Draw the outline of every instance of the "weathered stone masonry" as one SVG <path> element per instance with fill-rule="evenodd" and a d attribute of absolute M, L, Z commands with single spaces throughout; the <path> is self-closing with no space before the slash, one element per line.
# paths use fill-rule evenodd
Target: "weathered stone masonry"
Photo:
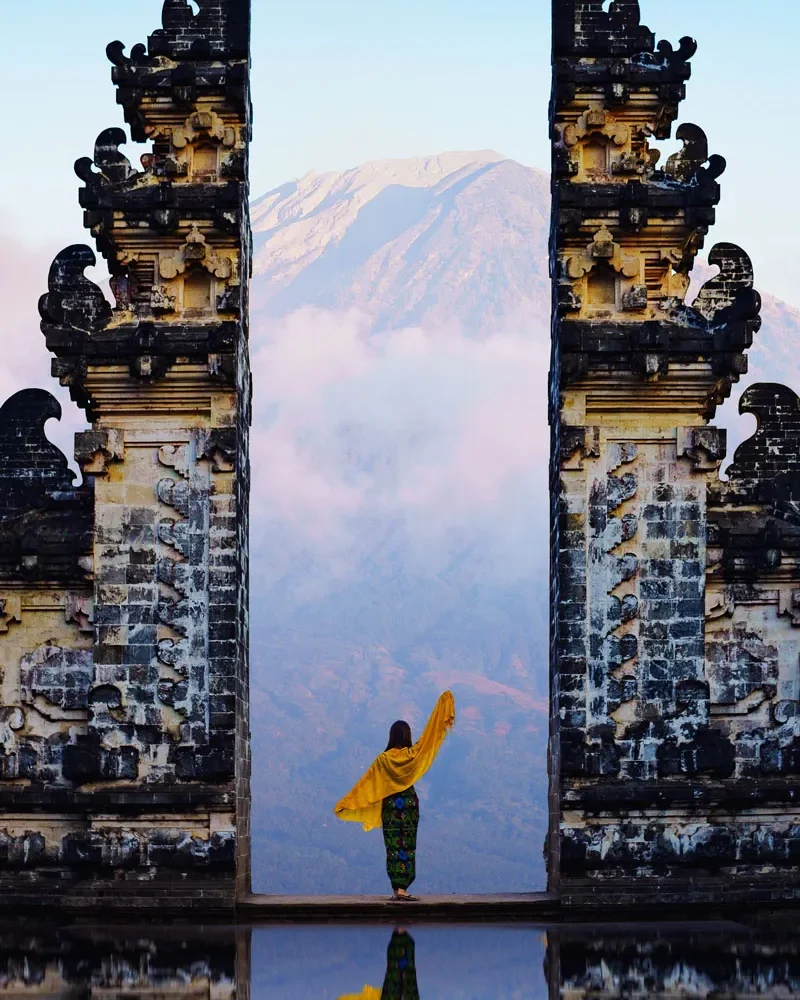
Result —
<path fill-rule="evenodd" d="M 718 270 L 688 305 L 689 272 L 713 222 L 725 160 L 709 153 L 705 135 L 697 125 L 679 125 L 683 149 L 662 163 L 656 141 L 671 136 L 697 45 L 686 37 L 675 48 L 642 26 L 637 0 L 553 0 L 554 20 L 552 272 L 554 291 L 551 415 L 553 430 L 553 579 L 551 831 L 548 843 L 551 883 L 566 904 L 701 902 L 797 898 L 800 851 L 800 644 L 800 401 L 789 388 L 755 385 L 742 396 L 741 410 L 757 414 L 759 431 L 736 451 L 727 482 L 718 477 L 727 442 L 709 422 L 746 367 L 745 353 L 759 327 L 759 300 L 748 255 L 732 244 L 716 245 L 708 257 Z"/>
<path fill-rule="evenodd" d="M 249 79 L 249 0 L 201 0 L 198 14 L 182 0 L 165 0 L 162 27 L 127 55 L 121 42 L 108 45 L 113 79 L 132 141 L 151 143 L 137 170 L 119 148 L 129 137 L 118 127 L 100 133 L 93 155 L 76 163 L 85 222 L 110 270 L 114 307 L 83 272 L 96 261 L 89 247 L 72 246 L 56 257 L 39 311 L 55 374 L 90 418 L 92 429 L 78 436 L 76 454 L 84 484 L 76 489 L 65 459 L 44 437 L 44 422 L 61 414 L 53 396 L 34 389 L 18 394 L 0 409 L 0 876 L 3 902 L 57 901 L 73 907 L 91 903 L 232 906 L 236 893 L 249 889 L 249 772 L 247 592 L 248 435 L 250 404 L 247 315 L 251 249 L 248 209 Z"/>

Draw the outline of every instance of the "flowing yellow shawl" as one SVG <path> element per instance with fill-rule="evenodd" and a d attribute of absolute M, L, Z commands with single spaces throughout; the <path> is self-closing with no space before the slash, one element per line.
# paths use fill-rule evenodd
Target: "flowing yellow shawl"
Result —
<path fill-rule="evenodd" d="M 382 823 L 381 817 L 382 803 L 386 797 L 406 790 L 422 777 L 431 766 L 447 734 L 455 722 L 455 708 L 453 694 L 447 690 L 439 699 L 419 740 L 411 748 L 398 748 L 382 752 L 352 790 L 336 806 L 334 811 L 340 820 L 361 822 L 365 831 L 380 827 Z"/>

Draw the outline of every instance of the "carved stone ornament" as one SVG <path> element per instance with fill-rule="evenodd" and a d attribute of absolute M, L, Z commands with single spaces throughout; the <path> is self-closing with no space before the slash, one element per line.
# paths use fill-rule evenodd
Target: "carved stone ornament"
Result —
<path fill-rule="evenodd" d="M 691 460 L 693 468 L 698 471 L 717 471 L 726 455 L 727 447 L 727 430 L 709 426 L 691 427 L 678 427 L 677 432 L 677 454 L 679 458 L 685 457 Z"/>
<path fill-rule="evenodd" d="M 716 155 L 709 157 L 707 137 L 704 131 L 699 126 L 689 123 L 684 123 L 677 129 L 676 138 L 683 143 L 682 149 L 669 158 L 665 167 L 665 174 L 684 184 L 693 184 L 703 179 L 714 180 L 720 176 L 726 168 L 726 162 L 723 157 Z M 709 167 L 702 168 L 707 162 Z"/>
<path fill-rule="evenodd" d="M 563 142 L 568 147 L 572 147 L 588 136 L 598 134 L 607 138 L 615 145 L 620 147 L 626 145 L 630 140 L 630 128 L 600 107 L 589 107 L 574 123 L 566 125 L 563 130 Z"/>
<path fill-rule="evenodd" d="M 124 460 L 124 432 L 119 429 L 110 428 L 103 430 L 92 430 L 76 434 L 75 456 L 84 473 L 88 475 L 101 476 L 106 474 L 108 463 Z"/>
<path fill-rule="evenodd" d="M 221 279 L 229 279 L 233 276 L 234 268 L 231 258 L 225 255 L 218 255 L 208 243 L 205 236 L 197 227 L 193 227 L 186 240 L 175 256 L 162 258 L 159 267 L 159 274 L 166 280 L 170 280 L 185 272 L 188 267 L 195 266 L 203 267 L 214 276 Z"/>
<path fill-rule="evenodd" d="M 45 426 L 48 420 L 61 418 L 61 406 L 51 394 L 41 389 L 27 389 L 12 395 L 0 408 L 0 481 L 3 487 L 0 496 L 0 519 L 23 510 L 41 508 L 47 504 L 49 496 L 55 493 L 66 493 L 72 490 L 75 476 L 69 469 L 66 457 L 45 435 Z"/>
<path fill-rule="evenodd" d="M 84 275 L 86 268 L 95 266 L 97 262 L 94 252 L 86 245 L 72 245 L 57 255 L 50 269 L 48 281 L 49 292 L 40 299 L 39 308 L 42 319 L 42 329 L 48 339 L 48 347 L 57 351 L 61 344 L 57 337 L 57 330 L 72 330 L 80 334 L 89 334 L 103 330 L 110 320 L 112 310 L 101 289 Z"/>
<path fill-rule="evenodd" d="M 123 184 L 137 176 L 137 172 L 124 154 L 119 151 L 119 147 L 127 142 L 127 135 L 122 129 L 114 127 L 102 131 L 96 141 L 93 161 L 87 157 L 78 160 L 75 164 L 75 173 L 90 187 L 100 184 Z M 94 171 L 95 166 L 99 172 Z"/>
<path fill-rule="evenodd" d="M 577 279 L 589 274 L 599 261 L 605 261 L 616 271 L 628 278 L 635 278 L 640 274 L 641 263 L 638 255 L 625 253 L 620 244 L 615 242 L 612 234 L 608 228 L 604 227 L 595 233 L 593 240 L 582 255 L 570 257 L 567 264 L 567 272 L 570 278 Z"/>
<path fill-rule="evenodd" d="M 215 111 L 196 111 L 187 119 L 184 125 L 171 129 L 171 139 L 173 146 L 177 149 L 183 149 L 188 145 L 202 139 L 214 139 L 226 147 L 233 147 L 236 142 L 236 129 L 225 125 L 224 121 Z M 160 129 L 154 134 L 159 135 L 168 134 L 166 129 Z"/>

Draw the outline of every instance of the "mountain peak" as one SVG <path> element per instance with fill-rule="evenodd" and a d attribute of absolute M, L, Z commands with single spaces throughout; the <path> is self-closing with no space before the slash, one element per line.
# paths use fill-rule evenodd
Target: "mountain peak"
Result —
<path fill-rule="evenodd" d="M 260 278 L 253 302 L 256 311 L 275 317 L 309 305 L 335 309 L 356 308 L 370 315 L 375 330 L 407 326 L 458 322 L 469 334 L 484 334 L 520 299 L 546 311 L 549 297 L 546 260 L 535 261 L 530 253 L 547 231 L 547 175 L 487 150 L 374 161 L 346 171 L 308 174 L 265 195 L 252 206 L 255 246 L 255 272 Z M 523 261 L 520 286 L 497 280 L 500 273 L 518 274 Z"/>

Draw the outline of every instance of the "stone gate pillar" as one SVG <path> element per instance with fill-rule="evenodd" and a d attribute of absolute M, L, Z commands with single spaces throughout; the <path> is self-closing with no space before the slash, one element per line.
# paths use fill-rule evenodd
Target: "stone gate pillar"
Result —
<path fill-rule="evenodd" d="M 76 456 L 85 480 L 76 490 L 63 458 L 44 439 L 43 422 L 58 413 L 55 401 L 45 393 L 19 393 L 0 412 L 0 474 L 16 486 L 0 505 L 0 538 L 5 537 L 0 582 L 0 653 L 3 681 L 0 717 L 0 893 L 5 901 L 87 904 L 228 907 L 249 888 L 248 543 L 250 380 L 247 325 L 251 246 L 248 207 L 248 152 L 251 124 L 249 84 L 249 0 L 200 0 L 198 13 L 183 0 L 164 0 L 162 27 L 128 53 L 119 41 L 108 46 L 118 98 L 134 143 L 148 143 L 137 168 L 120 148 L 130 137 L 118 127 L 100 133 L 92 156 L 76 163 L 85 222 L 111 272 L 112 305 L 83 272 L 96 261 L 89 247 L 71 246 L 56 257 L 39 310 L 55 373 L 87 415 L 92 428 L 77 438 Z"/>
<path fill-rule="evenodd" d="M 677 127 L 683 149 L 663 159 L 657 141 L 671 136 L 697 45 L 687 37 L 675 48 L 642 26 L 637 0 L 555 0 L 551 123 L 553 150 L 551 266 L 554 290 L 551 419 L 553 431 L 553 588 L 550 879 L 566 904 L 718 902 L 726 899 L 791 898 L 798 892 L 794 861 L 800 850 L 794 788 L 797 778 L 798 626 L 800 618 L 792 608 L 799 574 L 795 543 L 798 450 L 797 397 L 783 387 L 763 386 L 743 397 L 743 406 L 763 415 L 761 432 L 737 451 L 728 485 L 719 480 L 726 435 L 708 424 L 746 367 L 744 354 L 761 322 L 750 260 L 738 246 L 718 243 L 709 253 L 706 280 L 693 300 L 687 298 L 692 268 L 714 218 L 725 160 L 709 153 L 705 133 L 694 124 Z M 777 466 L 787 473 L 776 486 Z"/>

